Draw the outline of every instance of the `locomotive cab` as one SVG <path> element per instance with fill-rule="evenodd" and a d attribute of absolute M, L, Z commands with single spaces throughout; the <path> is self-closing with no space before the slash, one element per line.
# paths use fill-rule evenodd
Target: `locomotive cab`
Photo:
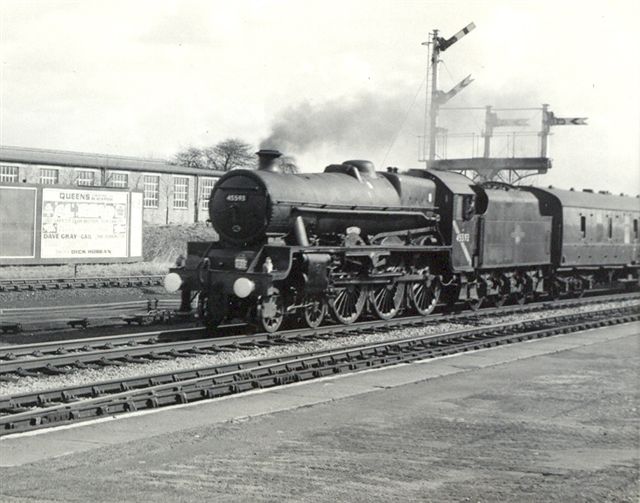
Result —
<path fill-rule="evenodd" d="M 476 208 L 477 202 L 477 196 L 472 181 L 463 175 L 451 172 L 432 170 L 413 169 L 409 171 L 410 175 L 431 180 L 436 184 L 436 205 L 440 210 L 440 229 L 445 243 L 451 245 L 451 265 L 453 271 L 469 271 L 474 269 L 474 257 L 477 247 L 478 221 Z"/>

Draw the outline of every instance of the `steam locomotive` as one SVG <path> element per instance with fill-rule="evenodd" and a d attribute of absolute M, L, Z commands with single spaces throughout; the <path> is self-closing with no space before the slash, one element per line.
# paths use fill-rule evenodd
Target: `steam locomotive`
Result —
<path fill-rule="evenodd" d="M 508 301 L 523 303 L 539 295 L 579 295 L 598 286 L 635 288 L 639 283 L 639 239 L 640 199 L 599 193 L 514 186 L 494 182 L 478 184 L 455 172 L 423 169 L 376 171 L 370 161 L 354 160 L 328 166 L 321 174 L 282 174 L 277 167 L 278 150 L 260 150 L 258 170 L 234 170 L 224 175 L 213 188 L 209 204 L 210 220 L 221 239 L 216 242 L 188 242 L 186 258 L 164 278 L 167 291 L 182 291 L 182 310 L 188 311 L 197 295 L 200 320 L 211 329 L 233 316 L 242 318 L 271 333 L 279 330 L 286 319 L 300 321 L 317 328 L 329 314 L 338 323 L 351 324 L 365 314 L 387 320 L 406 310 L 426 316 L 440 303 L 451 304 L 462 301 L 474 310 L 487 303 L 499 306 Z"/>

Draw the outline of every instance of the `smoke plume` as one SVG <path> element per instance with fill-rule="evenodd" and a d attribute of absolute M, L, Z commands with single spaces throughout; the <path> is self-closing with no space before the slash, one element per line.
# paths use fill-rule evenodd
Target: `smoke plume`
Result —
<path fill-rule="evenodd" d="M 307 101 L 286 108 L 275 117 L 269 136 L 261 142 L 260 148 L 274 148 L 289 154 L 301 155 L 328 147 L 333 150 L 381 162 L 404 164 L 413 163 L 417 158 L 419 138 L 424 133 L 424 94 L 408 88 L 397 88 L 392 96 L 368 93 L 319 103 Z M 437 154 L 446 157 L 469 157 L 479 155 L 480 135 L 484 127 L 484 109 L 476 110 L 441 110 L 438 120 L 439 127 L 446 129 L 449 133 L 446 150 Z M 490 90 L 478 87 L 467 90 L 446 106 L 460 107 L 492 105 L 496 107 L 536 106 L 538 100 L 535 92 L 529 91 L 523 86 L 513 89 Z M 500 118 L 530 118 L 530 130 L 537 130 L 541 119 L 531 112 L 500 112 Z M 537 145 L 537 136 L 534 132 L 531 138 L 518 139 L 518 145 L 526 143 Z M 471 133 L 476 133 L 475 139 L 455 137 L 455 133 Z M 495 138 L 496 154 L 504 154 L 499 138 Z M 395 148 L 388 157 L 387 153 L 390 148 Z M 535 156 L 535 151 L 526 154 Z"/>
<path fill-rule="evenodd" d="M 261 148 L 277 148 L 285 152 L 302 153 L 310 149 L 326 145 L 368 148 L 387 146 L 402 124 L 407 108 L 406 96 L 385 97 L 371 94 L 364 94 L 358 96 L 316 104 L 305 102 L 287 108 L 276 117 L 270 135 L 261 142 Z"/>

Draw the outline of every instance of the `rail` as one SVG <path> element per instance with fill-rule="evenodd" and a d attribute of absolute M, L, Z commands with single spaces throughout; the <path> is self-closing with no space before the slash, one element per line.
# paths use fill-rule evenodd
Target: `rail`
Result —
<path fill-rule="evenodd" d="M 369 332 L 448 323 L 477 323 L 484 318 L 541 311 L 597 304 L 605 302 L 640 299 L 639 293 L 610 296 L 578 299 L 484 309 L 475 312 L 444 313 L 427 316 L 412 316 L 387 320 L 367 320 L 349 325 L 326 325 L 314 329 L 304 328 L 292 329 L 272 334 L 264 332 L 237 334 L 248 328 L 242 324 L 231 324 L 220 327 L 216 337 L 208 337 L 204 328 L 183 328 L 89 338 L 9 346 L 0 348 L 0 376 L 10 374 L 20 377 L 34 377 L 40 372 L 48 374 L 67 373 L 74 369 L 84 369 L 87 365 L 96 364 L 100 366 L 117 365 L 124 363 L 143 363 L 160 359 L 187 357 L 199 354 L 264 347 L 318 338 L 337 337 Z"/>
<path fill-rule="evenodd" d="M 121 288 L 157 286 L 162 285 L 164 275 L 134 275 L 136 276 L 90 277 L 64 278 L 27 278 L 5 279 L 0 280 L 0 292 L 25 291 L 48 290 L 57 290 L 79 288 Z"/>
<path fill-rule="evenodd" d="M 271 358 L 201 368 L 193 370 L 118 380 L 108 382 L 5 397 L 0 401 L 0 435 L 4 435 L 77 422 L 129 412 L 187 403 L 225 396 L 260 388 L 269 388 L 337 374 L 376 368 L 500 345 L 640 320 L 640 306 L 623 309 L 611 309 L 553 317 L 532 321 L 508 323 L 435 335 L 423 335 L 374 344 L 359 345 L 333 350 Z"/>

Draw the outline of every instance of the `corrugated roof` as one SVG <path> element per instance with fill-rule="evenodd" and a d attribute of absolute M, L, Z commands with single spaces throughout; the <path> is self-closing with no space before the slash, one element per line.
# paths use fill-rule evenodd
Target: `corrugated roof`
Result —
<path fill-rule="evenodd" d="M 0 162 L 6 162 L 71 167 L 100 168 L 131 171 L 210 176 L 222 176 L 225 172 L 204 169 L 185 167 L 172 164 L 165 160 L 159 160 L 113 155 L 31 148 L 7 146 L 0 146 Z"/>

